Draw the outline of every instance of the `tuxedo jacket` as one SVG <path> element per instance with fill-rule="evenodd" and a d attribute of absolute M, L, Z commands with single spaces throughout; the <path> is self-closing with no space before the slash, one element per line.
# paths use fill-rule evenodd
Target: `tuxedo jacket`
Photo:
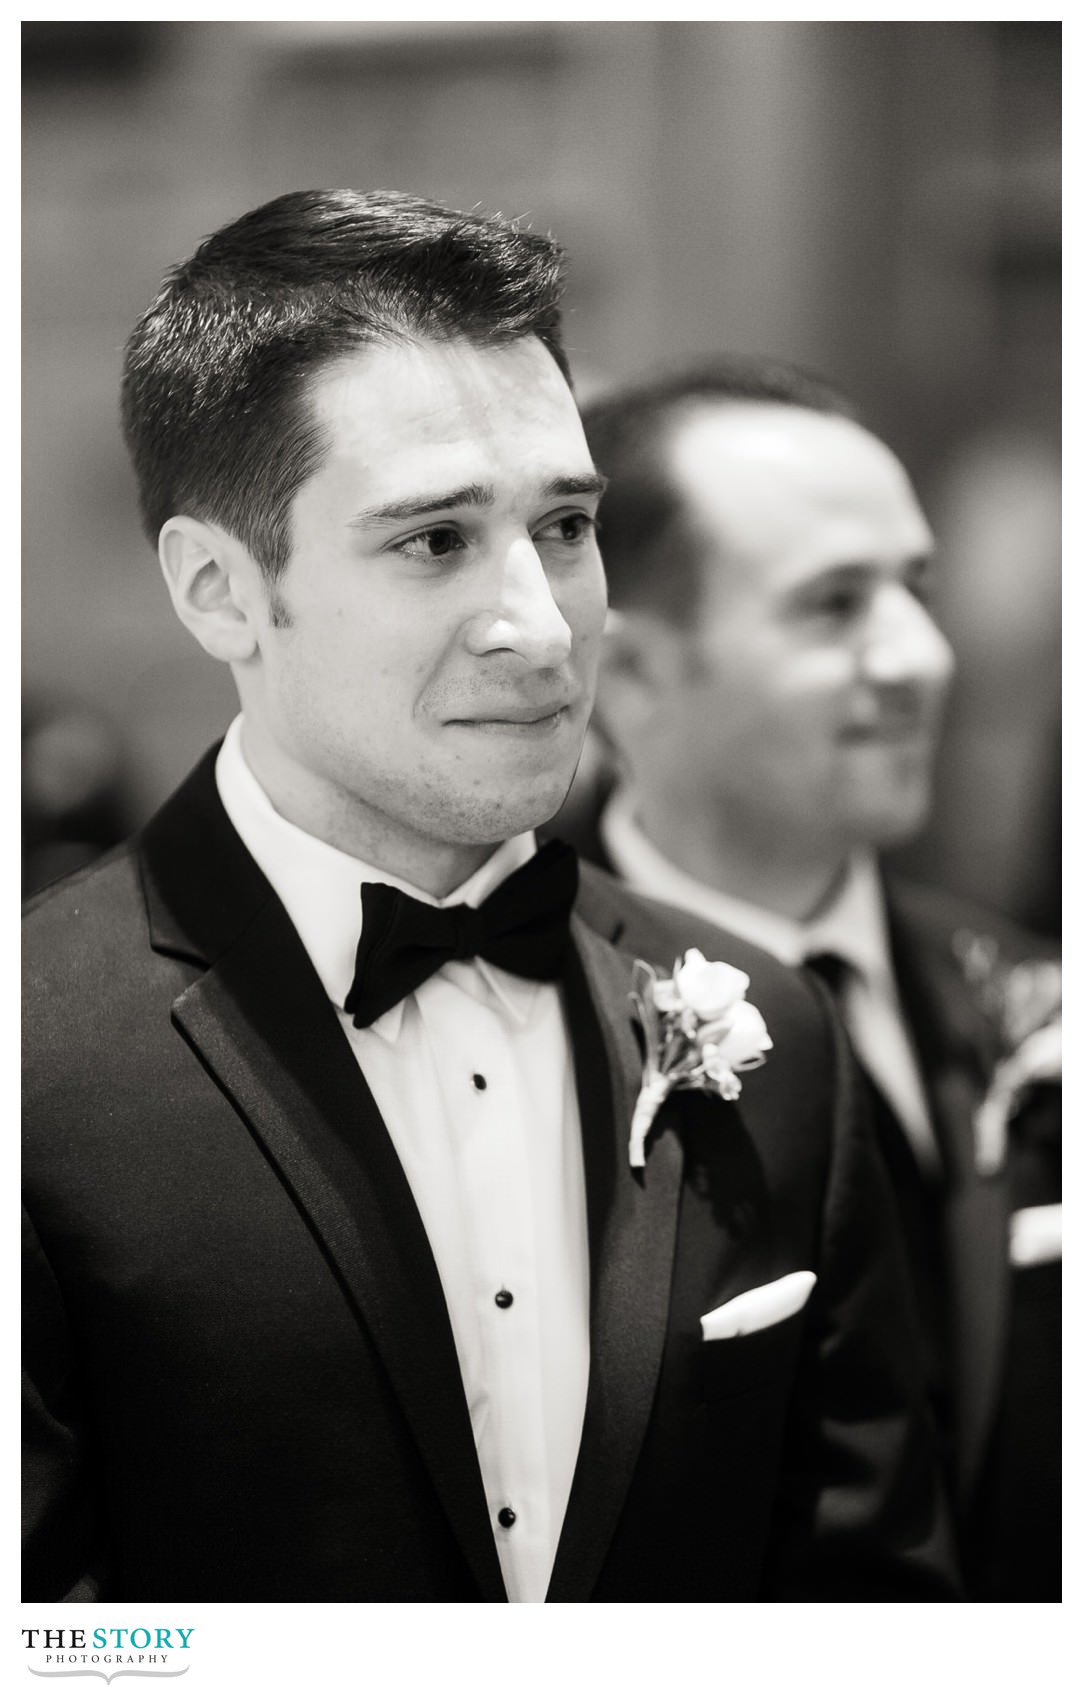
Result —
<path fill-rule="evenodd" d="M 26 932 L 26 1572 L 27 1600 L 502 1601 L 505 1595 L 444 1296 L 417 1208 L 370 1091 L 286 913 L 232 828 L 216 794 L 212 753 L 134 842 L 34 900 Z M 853 1068 L 826 996 L 763 954 L 584 868 L 564 991 L 582 1125 L 590 1255 L 590 1367 L 581 1448 L 548 1593 L 552 1601 L 896 1600 L 954 1598 L 946 1523 L 915 1355 L 915 1327 L 883 1174 L 855 1110 Z M 673 1093 L 655 1122 L 644 1172 L 629 1170 L 626 1142 L 642 1068 L 628 995 L 636 956 L 667 967 L 690 944 L 744 967 L 775 1046 L 734 1104 L 698 1091 Z M 726 1300 L 798 1269 L 819 1277 L 803 1310 L 757 1333 L 703 1343 L 699 1318 Z"/>
<path fill-rule="evenodd" d="M 942 1238 L 950 1367 L 948 1469 L 967 1593 L 976 1600 L 1049 1601 L 1061 1598 L 1061 1268 L 1058 1256 L 1037 1264 L 1014 1266 L 1010 1254 L 1012 1220 L 1017 1211 L 1061 1201 L 1060 1088 L 1043 1088 L 1027 1102 L 1011 1126 L 1004 1163 L 992 1174 L 981 1173 L 976 1161 L 975 1116 L 1006 1043 L 995 1016 L 964 970 L 960 948 L 967 933 L 995 944 L 1000 969 L 1049 956 L 1049 944 L 963 900 L 887 876 L 885 884 L 890 940 L 900 999 L 920 1062 L 944 1167 L 943 1186 L 929 1195 Z"/>

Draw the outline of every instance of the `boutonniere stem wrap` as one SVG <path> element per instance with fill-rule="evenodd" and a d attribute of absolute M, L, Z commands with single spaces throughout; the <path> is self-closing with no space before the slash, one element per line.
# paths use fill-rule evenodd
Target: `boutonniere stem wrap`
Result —
<path fill-rule="evenodd" d="M 644 1167 L 646 1139 L 656 1114 L 671 1091 L 696 1088 L 732 1101 L 740 1096 L 742 1085 L 739 1074 L 761 1066 L 772 1043 L 758 1009 L 744 999 L 750 983 L 747 974 L 723 962 L 707 961 L 697 949 L 690 949 L 675 963 L 672 978 L 662 978 L 652 965 L 636 960 L 631 998 L 642 1032 L 644 1056 L 642 1083 L 633 1114 L 628 1157 L 632 1168 Z"/>

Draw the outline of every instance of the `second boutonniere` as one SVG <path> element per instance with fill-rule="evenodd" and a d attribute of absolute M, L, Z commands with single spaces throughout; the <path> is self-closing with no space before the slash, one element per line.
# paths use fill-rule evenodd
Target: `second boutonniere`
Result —
<path fill-rule="evenodd" d="M 953 938 L 953 949 L 995 1035 L 996 1059 L 985 1092 L 974 1118 L 975 1166 L 979 1175 L 994 1175 L 1002 1169 L 1007 1157 L 1010 1126 L 1033 1088 L 1061 1080 L 1063 1048 L 1060 963 L 1053 959 L 1004 961 L 995 939 L 961 930 Z"/>
<path fill-rule="evenodd" d="M 636 960 L 631 998 L 642 1030 L 644 1054 L 642 1084 L 634 1109 L 629 1145 L 629 1163 L 634 1168 L 643 1168 L 646 1137 L 659 1109 L 670 1092 L 680 1089 L 697 1089 L 715 1093 L 726 1100 L 737 1100 L 743 1087 L 738 1074 L 761 1066 L 772 1043 L 759 1010 L 744 998 L 749 986 L 748 975 L 726 963 L 706 960 L 698 949 L 690 949 L 675 963 L 672 978 L 666 979 L 647 963 Z"/>

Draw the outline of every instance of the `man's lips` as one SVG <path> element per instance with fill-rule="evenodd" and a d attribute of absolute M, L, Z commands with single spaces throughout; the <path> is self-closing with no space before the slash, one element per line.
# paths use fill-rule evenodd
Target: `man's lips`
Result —
<path fill-rule="evenodd" d="M 451 718 L 446 724 L 474 726 L 501 725 L 513 725 L 530 726 L 550 722 L 573 706 L 569 700 L 563 699 L 553 702 L 536 705 L 517 705 L 495 706 L 484 711 Z"/>
<path fill-rule="evenodd" d="M 934 730 L 926 720 L 917 718 L 844 726 L 839 735 L 841 742 L 853 744 L 899 744 L 931 740 Z"/>

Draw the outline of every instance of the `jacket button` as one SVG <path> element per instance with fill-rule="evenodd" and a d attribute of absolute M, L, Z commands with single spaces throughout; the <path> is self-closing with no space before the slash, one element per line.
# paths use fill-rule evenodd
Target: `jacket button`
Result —
<path fill-rule="evenodd" d="M 495 1294 L 495 1304 L 502 1309 L 506 1309 L 510 1307 L 514 1301 L 512 1293 L 506 1289 L 503 1288 Z"/>
<path fill-rule="evenodd" d="M 487 1088 L 487 1080 L 482 1074 L 475 1072 L 472 1076 L 472 1084 L 477 1092 L 484 1092 Z"/>
<path fill-rule="evenodd" d="M 510 1529 L 516 1521 L 516 1514 L 510 1506 L 505 1506 L 499 1510 L 497 1517 L 498 1522 L 504 1529 Z"/>

